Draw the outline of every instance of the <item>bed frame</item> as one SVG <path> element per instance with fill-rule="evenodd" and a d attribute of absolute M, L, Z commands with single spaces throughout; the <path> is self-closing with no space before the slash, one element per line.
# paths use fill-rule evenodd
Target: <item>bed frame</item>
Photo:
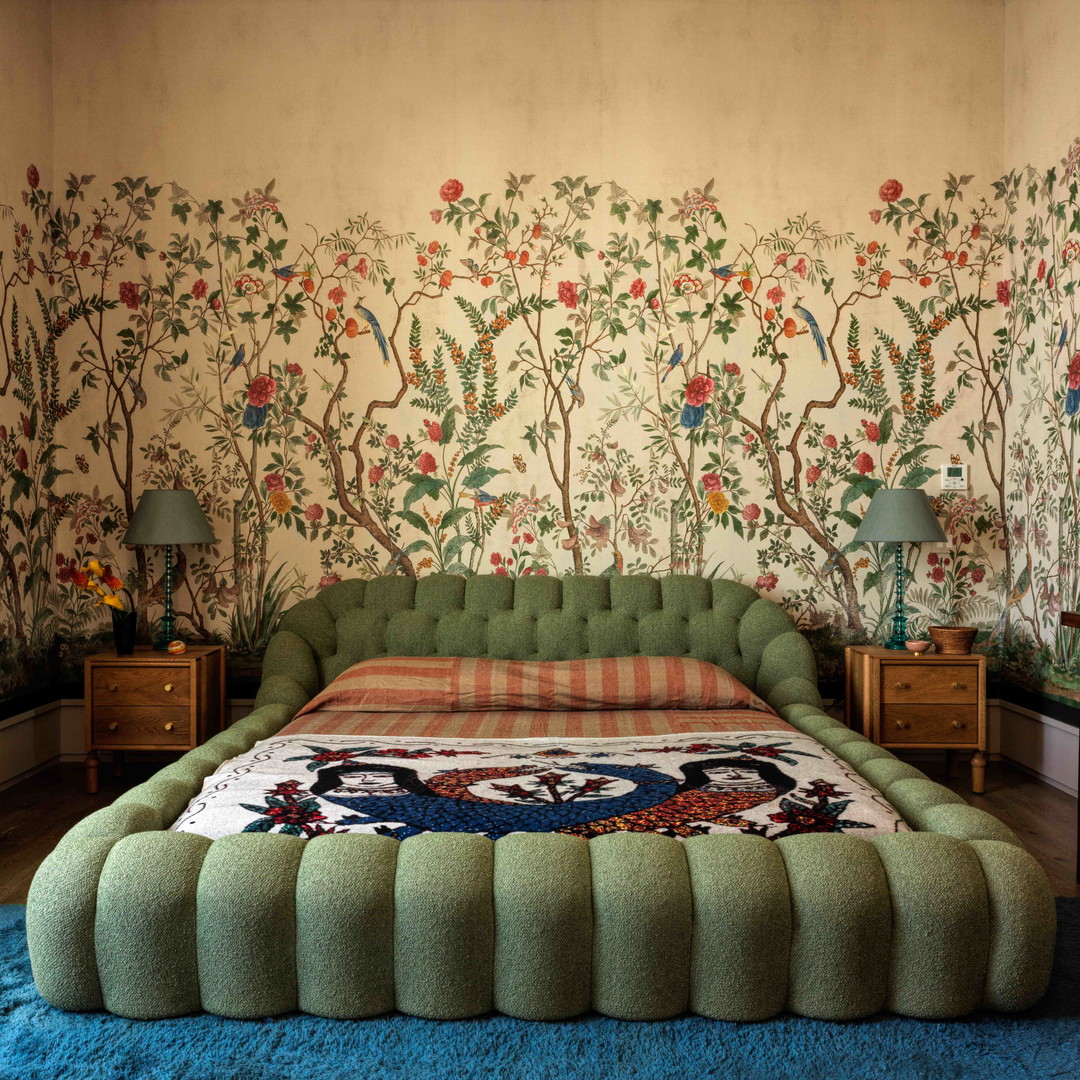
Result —
<path fill-rule="evenodd" d="M 131 1018 L 165 1018 L 202 1010 L 241 1019 L 298 1011 L 356 1019 L 392 1011 L 430 1018 L 465 1018 L 494 1010 L 525 1019 L 560 1019 L 588 1011 L 626 1019 L 660 1019 L 687 1011 L 723 1020 L 761 1020 L 783 1011 L 825 1019 L 857 1018 L 886 1010 L 913 1017 L 953 1018 L 981 1008 L 1015 1012 L 1035 1004 L 1048 984 L 1055 929 L 1053 896 L 1042 870 L 1006 826 L 822 712 L 811 647 L 780 607 L 738 582 L 691 577 L 433 577 L 343 581 L 290 609 L 269 644 L 254 712 L 73 827 L 40 867 L 29 894 L 27 925 L 34 980 L 47 1001 L 66 1010 L 105 1010 Z M 841 834 L 806 834 L 774 841 L 742 834 L 699 836 L 684 842 L 653 834 L 613 833 L 589 840 L 562 834 L 514 834 L 495 841 L 476 835 L 429 832 L 400 842 L 375 835 L 330 835 L 309 839 L 249 832 L 217 839 L 165 831 L 217 766 L 280 730 L 309 698 L 350 665 L 380 655 L 447 655 L 548 660 L 631 655 L 687 655 L 723 666 L 765 698 L 787 722 L 820 741 L 880 790 L 916 831 L 863 839 Z"/>

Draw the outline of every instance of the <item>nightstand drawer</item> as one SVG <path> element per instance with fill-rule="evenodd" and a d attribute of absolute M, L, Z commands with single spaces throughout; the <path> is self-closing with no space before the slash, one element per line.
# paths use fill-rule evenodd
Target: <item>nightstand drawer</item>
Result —
<path fill-rule="evenodd" d="M 930 662 L 915 661 L 909 664 L 885 664 L 881 666 L 880 700 L 884 703 L 977 704 L 979 697 L 979 670 L 976 665 L 968 664 L 948 665 Z"/>
<path fill-rule="evenodd" d="M 190 741 L 190 714 L 187 708 L 175 708 L 116 706 L 109 705 L 94 708 L 92 720 L 92 742 L 102 746 L 122 745 L 131 746 L 188 746 Z"/>
<path fill-rule="evenodd" d="M 92 692 L 95 706 L 145 707 L 151 704 L 165 706 L 186 706 L 190 700 L 189 668 L 179 665 L 140 664 L 118 668 L 104 665 L 95 667 L 92 673 Z"/>
<path fill-rule="evenodd" d="M 878 742 L 882 744 L 907 743 L 936 743 L 975 746 L 979 740 L 979 712 L 977 704 L 888 704 L 881 707 Z"/>

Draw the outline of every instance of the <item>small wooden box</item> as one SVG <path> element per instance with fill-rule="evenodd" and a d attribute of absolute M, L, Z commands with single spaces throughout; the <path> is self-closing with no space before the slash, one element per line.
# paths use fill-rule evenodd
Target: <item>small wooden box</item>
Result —
<path fill-rule="evenodd" d="M 972 790 L 980 794 L 984 788 L 986 733 L 985 655 L 914 654 L 872 646 L 848 646 L 845 651 L 846 667 L 845 717 L 848 725 L 886 749 L 919 749 L 972 750 Z"/>
<path fill-rule="evenodd" d="M 112 750 L 115 767 L 119 768 L 124 750 L 190 750 L 221 730 L 225 715 L 225 645 L 191 646 L 178 656 L 149 648 L 138 648 L 133 655 L 118 655 L 112 650 L 89 656 L 85 662 L 85 701 L 86 777 L 88 794 L 98 791 L 98 749 Z"/>

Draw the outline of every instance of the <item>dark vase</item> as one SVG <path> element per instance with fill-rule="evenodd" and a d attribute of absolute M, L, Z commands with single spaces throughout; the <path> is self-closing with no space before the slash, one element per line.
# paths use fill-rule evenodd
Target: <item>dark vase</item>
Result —
<path fill-rule="evenodd" d="M 134 650 L 138 616 L 136 611 L 119 611 L 111 608 L 115 651 L 119 655 L 131 655 Z"/>

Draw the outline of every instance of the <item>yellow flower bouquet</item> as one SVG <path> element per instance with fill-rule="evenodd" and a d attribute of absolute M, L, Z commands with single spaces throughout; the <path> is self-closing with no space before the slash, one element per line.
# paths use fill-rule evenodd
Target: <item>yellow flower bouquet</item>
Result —
<path fill-rule="evenodd" d="M 114 642 L 117 654 L 128 655 L 133 652 L 137 625 L 137 612 L 130 592 L 108 566 L 103 565 L 98 559 L 92 558 L 85 563 L 81 571 L 75 574 L 72 579 L 75 585 L 97 596 L 95 606 L 107 606 L 112 616 Z"/>

